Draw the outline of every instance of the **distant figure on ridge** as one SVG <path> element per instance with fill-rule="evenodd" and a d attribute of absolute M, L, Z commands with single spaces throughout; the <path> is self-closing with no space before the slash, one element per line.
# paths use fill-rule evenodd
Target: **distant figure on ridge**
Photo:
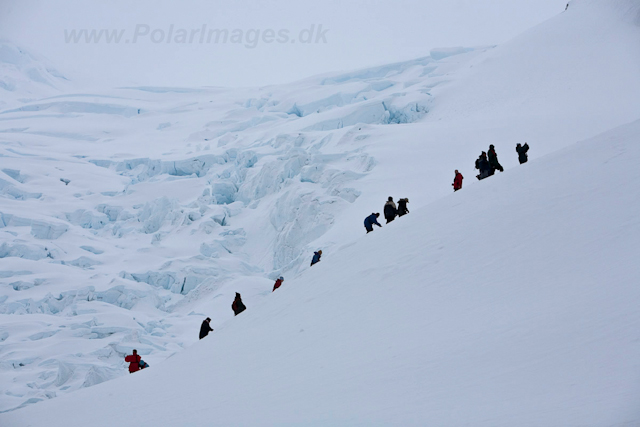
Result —
<path fill-rule="evenodd" d="M 246 310 L 246 306 L 243 303 L 240 294 L 236 292 L 236 295 L 231 307 L 234 312 L 234 316 L 235 314 L 236 316 L 245 310 Z"/>
<path fill-rule="evenodd" d="M 383 227 L 377 221 L 377 219 L 380 215 L 380 213 L 373 213 L 364 220 L 364 225 L 368 233 L 372 231 L 373 231 L 373 226 L 374 224 L 380 226 L 378 227 Z"/>
<path fill-rule="evenodd" d="M 320 261 L 321 256 L 322 254 L 322 250 L 317 250 L 319 251 L 315 252 L 310 265 L 312 266 Z"/>
<path fill-rule="evenodd" d="M 399 217 L 409 213 L 409 211 L 407 207 L 407 203 L 409 203 L 409 202 L 408 198 L 401 198 L 403 199 L 399 199 L 397 213 Z"/>
<path fill-rule="evenodd" d="M 497 155 L 495 151 L 494 145 L 490 145 L 488 153 L 488 159 L 490 166 L 490 171 L 489 175 L 493 175 L 496 169 L 502 172 L 504 171 L 503 167 L 500 164 L 498 160 Z"/>
<path fill-rule="evenodd" d="M 486 152 L 483 151 L 475 163 L 475 168 L 479 170 L 479 174 L 476 176 L 479 181 L 489 176 L 489 173 L 491 168 L 487 158 Z"/>
<path fill-rule="evenodd" d="M 390 196 L 384 206 L 384 215 L 388 223 L 394 220 L 397 214 L 397 209 L 392 197 Z"/>
<path fill-rule="evenodd" d="M 129 373 L 133 373 L 137 371 L 141 369 L 139 365 L 142 359 L 140 358 L 142 357 L 137 354 L 137 349 L 134 349 L 132 353 L 134 354 L 130 355 L 129 355 L 125 357 L 125 362 L 129 362 Z"/>
<path fill-rule="evenodd" d="M 518 154 L 518 159 L 520 164 L 526 163 L 528 161 L 528 157 L 527 153 L 529 149 L 529 147 L 526 141 L 523 147 L 520 143 L 517 143 L 516 148 L 516 150 Z"/>
<path fill-rule="evenodd" d="M 202 323 L 199 335 L 199 339 L 202 339 L 207 336 L 209 332 L 214 330 L 210 327 L 210 322 L 211 320 L 208 316 Z"/>
<path fill-rule="evenodd" d="M 279 288 L 284 280 L 284 279 L 281 275 L 276 281 L 274 285 L 273 290 L 272 292 Z"/>
<path fill-rule="evenodd" d="M 457 170 L 455 170 L 455 176 L 453 184 L 452 184 L 454 191 L 457 191 L 462 188 L 462 184 L 463 178 L 462 174 Z"/>

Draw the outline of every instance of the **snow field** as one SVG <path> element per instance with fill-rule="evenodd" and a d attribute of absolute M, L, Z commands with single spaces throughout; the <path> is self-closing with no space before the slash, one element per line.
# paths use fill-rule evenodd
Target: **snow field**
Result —
<path fill-rule="evenodd" d="M 249 307 L 270 294 L 273 278 L 286 273 L 288 278 L 307 266 L 314 247 L 308 244 L 324 235 L 334 225 L 336 216 L 362 194 L 353 184 L 370 174 L 378 162 L 365 151 L 377 129 L 366 122 L 382 125 L 416 120 L 425 114 L 429 96 L 418 77 L 438 68 L 434 60 L 427 58 L 372 70 L 315 79 L 280 88 L 232 91 L 207 88 L 195 91 L 152 88 L 124 88 L 109 94 L 67 94 L 11 106 L 0 112 L 4 121 L 3 187 L 2 232 L 3 289 L 8 290 L 0 302 L 0 312 L 5 315 L 54 316 L 48 323 L 31 323 L 32 335 L 45 330 L 37 341 L 12 332 L 13 326 L 3 327 L 5 356 L 14 362 L 3 372 L 8 383 L 21 384 L 3 395 L 4 411 L 127 373 L 122 357 L 136 347 L 151 365 L 196 341 L 193 332 L 205 314 L 213 317 L 213 328 L 231 318 L 228 297 L 241 290 Z M 62 346 L 43 346 L 49 339 L 77 340 L 77 350 L 68 353 Z M 126 315 L 119 320 L 109 314 L 120 312 Z M 365 122 L 352 129 L 350 123 L 361 120 Z M 416 85 L 419 90 L 403 91 Z"/>
<path fill-rule="evenodd" d="M 0 420 L 44 425 L 51 417 L 66 425 L 174 425 L 180 423 L 191 425 L 390 425 L 565 425 L 631 425 L 637 420 L 639 315 L 636 308 L 638 267 L 633 259 L 638 249 L 640 222 L 635 216 L 638 200 L 634 193 L 640 177 L 632 166 L 640 159 L 640 150 L 634 142 L 640 132 L 638 121 L 472 186 L 415 211 L 327 256 L 318 264 L 286 283 L 267 300 L 252 306 L 199 343 L 151 369 L 121 381 L 113 381 L 1 416 Z M 129 396 L 145 396 L 142 404 Z"/>
<path fill-rule="evenodd" d="M 0 393 L 0 411 L 8 411 L 122 376 L 128 378 L 0 417 L 12 422 L 43 423 L 45 410 L 70 426 L 85 416 L 63 408 L 98 395 L 105 424 L 173 425 L 188 414 L 191 425 L 209 425 L 212 414 L 225 425 L 241 412 L 245 424 L 387 425 L 401 420 L 408 425 L 615 425 L 636 421 L 637 348 L 633 257 L 637 252 L 635 149 L 638 129 L 639 105 L 638 6 L 631 0 L 573 1 L 568 11 L 500 47 L 435 49 L 429 57 L 355 72 L 322 76 L 287 85 L 252 89 L 117 88 L 107 93 L 73 93 L 57 72 L 33 79 L 25 67 L 46 70 L 31 57 L 24 63 L 6 57 L 17 48 L 2 44 L 3 79 L 6 96 L 0 104 L 0 342 L 2 384 L 12 384 Z M 364 237 L 363 218 L 379 211 L 388 196 L 410 198 L 410 214 Z M 494 143 L 506 172 L 475 183 L 474 159 Z M 141 417 L 119 395 L 122 386 L 146 393 L 157 391 Z M 153 369 L 128 377 L 122 357 L 136 347 Z M 229 308 L 234 292 L 241 292 L 249 310 L 234 319 Z M 200 321 L 209 315 L 216 332 L 195 346 Z M 176 400 L 180 408 L 153 405 L 171 400 L 165 385 L 197 399 Z M 529 141 L 530 163 L 518 166 L 514 143 Z M 450 195 L 454 168 L 465 175 L 463 191 Z M 309 270 L 311 254 L 322 247 L 323 261 Z M 619 129 L 574 147 L 575 142 L 622 125 Z M 284 274 L 284 287 L 272 295 L 273 280 Z"/>

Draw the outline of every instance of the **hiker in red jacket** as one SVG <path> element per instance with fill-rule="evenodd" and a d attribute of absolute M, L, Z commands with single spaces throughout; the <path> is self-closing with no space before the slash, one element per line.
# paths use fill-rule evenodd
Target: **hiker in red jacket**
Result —
<path fill-rule="evenodd" d="M 273 290 L 272 292 L 279 288 L 284 280 L 284 279 L 281 275 L 276 281 L 274 285 Z"/>
<path fill-rule="evenodd" d="M 137 355 L 137 350 L 134 349 L 132 355 L 129 355 L 125 357 L 125 362 L 129 362 L 130 363 L 129 368 L 129 372 L 132 373 L 138 371 L 140 368 L 139 364 L 141 360 L 141 356 Z"/>
<path fill-rule="evenodd" d="M 457 191 L 462 188 L 462 184 L 463 178 L 462 174 L 457 170 L 455 170 L 455 176 L 453 184 L 452 184 L 454 191 Z"/>

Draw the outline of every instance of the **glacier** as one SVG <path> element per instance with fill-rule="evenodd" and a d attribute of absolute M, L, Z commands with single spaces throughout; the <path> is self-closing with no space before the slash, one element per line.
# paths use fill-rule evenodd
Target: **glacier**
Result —
<path fill-rule="evenodd" d="M 82 92 L 45 62 L 4 41 L 0 48 L 0 189 L 0 382 L 0 425 L 66 425 L 208 425 L 213 415 L 220 424 L 391 425 L 622 425 L 637 422 L 637 341 L 634 279 L 637 275 L 637 173 L 640 97 L 640 7 L 632 0 L 574 0 L 566 11 L 500 46 L 436 48 L 423 58 L 259 88 L 162 88 L 141 86 Z M 381 210 L 388 195 L 410 198 L 410 214 L 365 236 L 362 219 Z M 494 143 L 506 172 L 476 183 L 473 160 Z M 123 358 L 135 348 L 153 368 L 129 377 Z M 122 395 L 123 388 L 146 397 L 144 418 Z M 528 141 L 531 147 L 529 164 L 518 166 L 514 143 Z M 235 292 L 241 292 L 249 310 L 236 318 L 229 308 Z M 216 331 L 199 343 L 196 332 L 204 316 Z M 462 191 L 450 195 L 454 168 L 466 177 Z M 322 248 L 323 261 L 309 270 L 311 255 Z M 209 403 L 215 402 L 210 414 L 189 410 Z M 283 274 L 284 286 L 272 294 L 273 281 Z"/>

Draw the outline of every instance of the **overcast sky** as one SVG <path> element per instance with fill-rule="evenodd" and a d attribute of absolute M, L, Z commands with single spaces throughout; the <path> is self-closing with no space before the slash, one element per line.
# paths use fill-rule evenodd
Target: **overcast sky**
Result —
<path fill-rule="evenodd" d="M 529 28 L 563 11 L 567 0 L 298 0 L 120 1 L 98 2 L 82 0 L 56 1 L 26 0 L 0 0 L 0 37 L 48 59 L 55 67 L 69 78 L 84 84 L 107 86 L 156 85 L 173 86 L 256 86 L 287 82 L 330 71 L 347 70 L 428 55 L 430 48 L 500 44 Z M 106 30 L 121 37 L 119 42 L 106 43 L 104 32 L 99 42 L 88 42 L 80 32 L 84 30 Z M 80 40 L 73 42 L 73 30 Z"/>

